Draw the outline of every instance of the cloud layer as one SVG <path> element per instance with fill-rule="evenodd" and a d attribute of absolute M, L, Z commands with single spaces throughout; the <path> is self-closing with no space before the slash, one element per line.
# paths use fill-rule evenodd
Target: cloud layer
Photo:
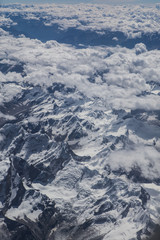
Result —
<path fill-rule="evenodd" d="M 128 5 L 124 6 L 96 5 L 89 4 L 69 5 L 51 5 L 46 5 L 38 6 L 30 5 L 23 5 L 9 6 L 5 8 L 1 8 L 0 13 L 10 12 L 14 12 L 15 17 L 19 13 L 28 19 L 43 19 L 44 24 L 52 26 L 54 23 L 58 24 L 60 28 L 65 30 L 72 27 L 79 29 L 84 30 L 98 31 L 103 34 L 103 30 L 107 30 L 118 31 L 123 32 L 129 38 L 140 37 L 142 33 L 151 33 L 160 32 L 160 27 L 159 29 L 160 21 L 160 13 L 158 4 L 151 7 L 135 5 L 128 6 Z M 5 20 L 1 21 L 4 23 Z"/>

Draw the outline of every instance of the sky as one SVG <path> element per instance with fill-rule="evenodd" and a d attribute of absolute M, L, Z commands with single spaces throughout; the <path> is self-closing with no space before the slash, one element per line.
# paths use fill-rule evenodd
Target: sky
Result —
<path fill-rule="evenodd" d="M 72 3 L 70 4 L 79 3 L 99 3 L 116 4 L 125 4 L 129 3 L 138 4 L 145 4 L 160 3 L 160 0 L 111 0 L 113 1 L 107 0 L 0 0 L 0 4 L 18 3 L 28 3 L 26 4 L 33 3 L 39 4 L 46 3 L 67 3 L 65 4 Z"/>

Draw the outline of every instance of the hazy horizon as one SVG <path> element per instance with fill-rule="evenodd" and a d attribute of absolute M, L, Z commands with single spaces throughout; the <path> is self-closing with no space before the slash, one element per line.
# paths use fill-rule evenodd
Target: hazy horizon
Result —
<path fill-rule="evenodd" d="M 156 0 L 113 0 L 112 2 L 108 0 L 45 0 L 47 1 L 41 0 L 1 0 L 0 3 L 1 4 L 13 4 L 17 3 L 28 4 L 43 4 L 48 3 L 65 4 L 71 4 L 86 3 L 103 4 L 103 3 L 106 4 L 114 5 L 114 4 L 118 5 L 119 4 L 153 4 L 160 3 L 160 1 Z"/>

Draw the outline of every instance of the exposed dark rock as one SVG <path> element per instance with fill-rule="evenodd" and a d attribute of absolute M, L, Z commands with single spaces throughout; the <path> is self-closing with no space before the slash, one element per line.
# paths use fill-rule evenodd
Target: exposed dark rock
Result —
<path fill-rule="evenodd" d="M 109 201 L 106 202 L 100 206 L 98 210 L 97 211 L 96 210 L 94 214 L 97 215 L 99 215 L 109 211 L 113 209 L 113 204 Z"/>
<path fill-rule="evenodd" d="M 145 208 L 146 205 L 148 200 L 150 199 L 150 195 L 147 193 L 145 189 L 141 187 L 141 193 L 139 197 L 141 199 L 143 207 Z"/>
<path fill-rule="evenodd" d="M 107 223 L 114 222 L 117 220 L 115 218 L 109 215 L 105 217 L 98 217 L 95 221 L 96 224 L 102 224 Z"/>

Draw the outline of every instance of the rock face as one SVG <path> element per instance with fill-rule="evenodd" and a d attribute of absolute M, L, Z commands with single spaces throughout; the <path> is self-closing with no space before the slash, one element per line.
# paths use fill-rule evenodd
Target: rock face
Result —
<path fill-rule="evenodd" d="M 23 36 L 12 36 L 6 33 L 13 30 L 20 31 L 24 23 L 30 24 L 34 21 L 45 29 L 44 21 L 45 17 L 49 20 L 45 6 L 42 11 L 33 6 L 25 6 L 26 12 L 18 13 L 19 5 L 13 5 L 1 10 L 2 18 L 0 22 L 3 28 L 0 32 L 0 39 L 2 43 L 0 47 L 1 94 L 0 99 L 0 239 L 7 240 L 120 240 L 140 240 L 149 239 L 154 231 L 159 232 L 160 170 L 159 154 L 160 150 L 160 112 L 159 107 L 160 87 L 157 69 L 154 64 L 160 64 L 160 50 L 148 51 L 143 42 L 137 44 L 137 40 L 132 39 L 136 46 L 128 46 L 129 38 L 127 38 L 125 48 L 114 45 L 110 47 L 106 46 L 94 47 L 82 46 L 77 47 L 61 44 L 53 40 L 46 43 Z M 80 33 L 84 31 L 86 35 L 91 34 L 90 30 L 85 31 L 74 29 L 70 37 L 68 31 L 56 28 L 58 36 L 68 35 L 70 42 L 74 32 Z M 114 41 L 117 36 L 114 31 L 108 35 L 107 29 L 102 38 Z M 27 17 L 33 19 L 38 17 L 43 19 L 27 21 Z M 151 37 L 147 38 L 159 38 L 158 33 Z M 100 34 L 93 31 L 94 37 Z M 116 33 L 123 37 L 124 33 Z M 85 40 L 83 38 L 74 41 L 80 41 Z M 17 9 L 13 14 L 13 8 Z M 17 21 L 17 25 L 12 21 Z M 12 42 L 12 47 L 8 44 Z"/>

